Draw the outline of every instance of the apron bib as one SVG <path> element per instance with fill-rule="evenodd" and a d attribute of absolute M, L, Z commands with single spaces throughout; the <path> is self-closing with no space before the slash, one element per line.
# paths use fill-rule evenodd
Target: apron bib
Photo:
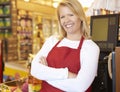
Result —
<path fill-rule="evenodd" d="M 57 43 L 49 53 L 47 57 L 48 66 L 56 68 L 63 68 L 67 67 L 69 71 L 74 73 L 77 74 L 80 69 L 80 52 L 83 42 L 84 38 L 82 37 L 78 47 L 79 48 L 75 49 L 63 46 L 61 47 L 57 47 L 57 46 L 60 42 L 60 41 Z M 48 84 L 47 82 L 43 81 L 42 84 L 42 88 L 40 92 L 65 92 Z M 89 88 L 88 91 L 85 92 L 91 92 Z"/>

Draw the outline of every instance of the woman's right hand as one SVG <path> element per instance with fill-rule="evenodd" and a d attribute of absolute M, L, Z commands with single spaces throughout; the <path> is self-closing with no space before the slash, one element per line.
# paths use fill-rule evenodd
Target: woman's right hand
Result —
<path fill-rule="evenodd" d="M 44 65 L 48 66 L 46 59 L 46 57 L 42 57 L 44 56 L 40 57 L 40 63 Z"/>

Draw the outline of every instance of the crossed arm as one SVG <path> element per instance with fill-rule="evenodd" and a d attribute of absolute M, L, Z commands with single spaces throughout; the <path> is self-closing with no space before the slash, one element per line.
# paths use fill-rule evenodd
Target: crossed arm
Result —
<path fill-rule="evenodd" d="M 39 63 L 44 64 L 42 65 L 48 66 L 46 59 L 46 57 L 42 57 L 44 56 L 40 57 L 40 59 Z M 68 78 L 76 78 L 77 74 L 73 73 L 69 71 L 68 72 Z"/>

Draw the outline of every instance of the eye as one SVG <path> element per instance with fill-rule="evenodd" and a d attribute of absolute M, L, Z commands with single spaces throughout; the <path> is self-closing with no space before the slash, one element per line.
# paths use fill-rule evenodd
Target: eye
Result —
<path fill-rule="evenodd" d="M 64 18 L 66 16 L 60 16 L 60 19 Z"/>
<path fill-rule="evenodd" d="M 69 16 L 74 16 L 74 14 L 69 14 Z"/>

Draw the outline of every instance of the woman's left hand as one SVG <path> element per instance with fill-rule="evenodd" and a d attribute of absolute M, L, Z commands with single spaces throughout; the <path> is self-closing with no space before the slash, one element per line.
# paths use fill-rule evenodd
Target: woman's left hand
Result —
<path fill-rule="evenodd" d="M 44 65 L 48 66 L 47 62 L 45 57 L 41 56 L 43 57 L 40 57 L 40 63 Z"/>

